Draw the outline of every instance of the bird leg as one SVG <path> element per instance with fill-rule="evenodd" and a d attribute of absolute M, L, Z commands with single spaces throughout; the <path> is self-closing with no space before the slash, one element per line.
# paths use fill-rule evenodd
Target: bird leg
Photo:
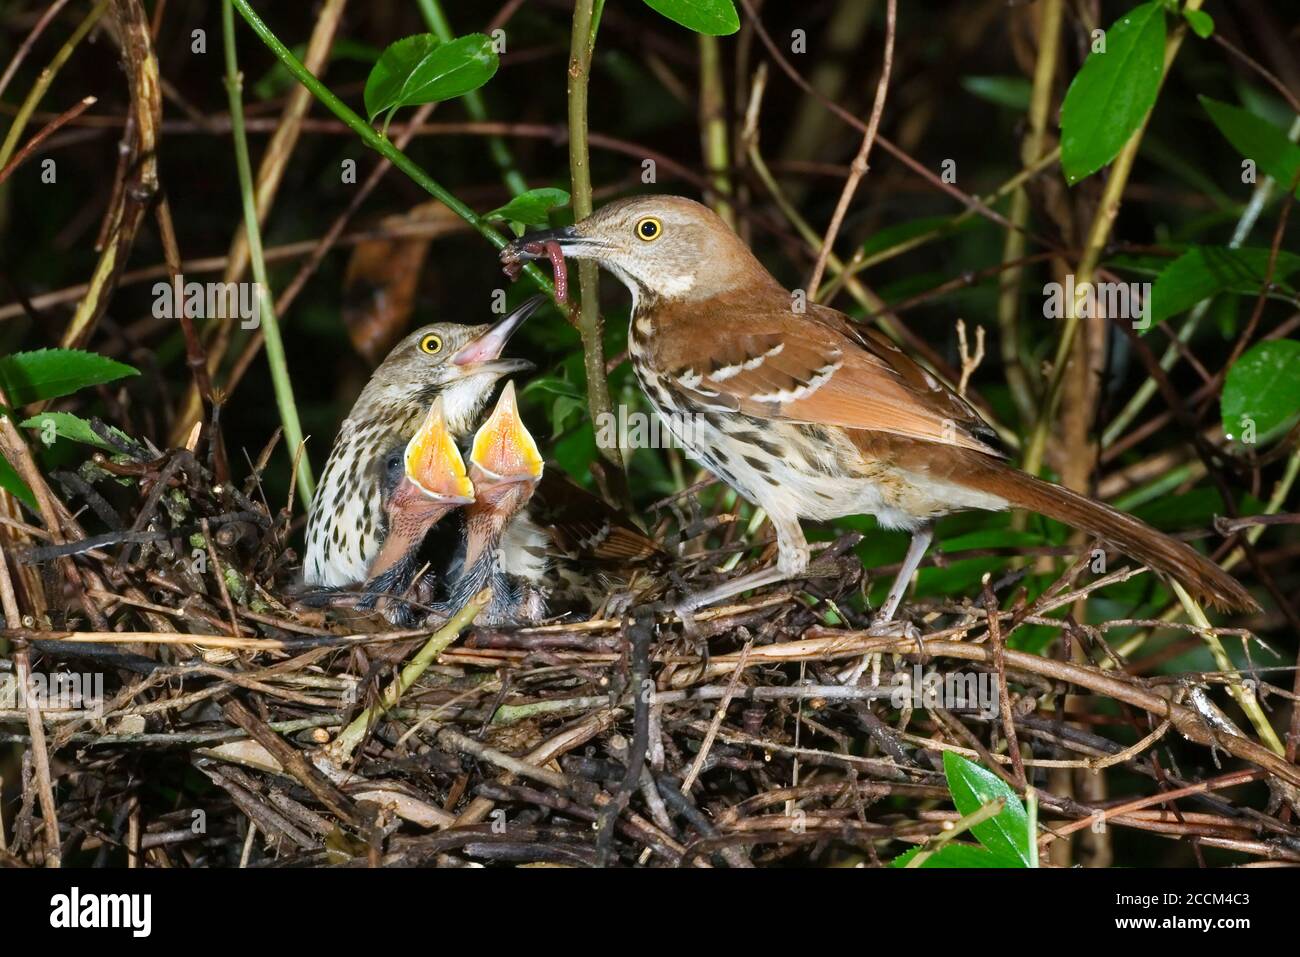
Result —
<path fill-rule="evenodd" d="M 906 554 L 883 605 L 875 617 L 868 631 L 871 635 L 897 634 L 901 636 L 913 636 L 921 644 L 920 632 L 908 623 L 894 623 L 893 618 L 915 572 L 933 539 L 933 527 L 927 523 L 913 530 Z M 839 677 L 845 685 L 853 685 L 857 683 L 877 653 L 870 653 L 863 656 Z M 923 655 L 925 646 L 921 645 Z"/>
<path fill-rule="evenodd" d="M 895 578 L 885 601 L 875 619 L 875 624 L 883 624 L 891 622 L 911 580 L 933 539 L 933 526 L 925 523 L 912 531 L 909 545 L 901 566 Z"/>

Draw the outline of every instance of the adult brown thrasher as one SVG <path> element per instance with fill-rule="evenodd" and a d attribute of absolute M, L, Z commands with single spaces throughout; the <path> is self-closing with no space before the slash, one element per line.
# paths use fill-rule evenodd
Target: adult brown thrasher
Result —
<path fill-rule="evenodd" d="M 1181 581 L 1196 597 L 1225 608 L 1258 608 L 1244 587 L 1193 549 L 1136 519 L 1079 493 L 1023 473 L 1004 461 L 991 429 L 970 404 L 877 333 L 857 327 L 839 311 L 811 303 L 783 288 L 717 214 L 693 201 L 672 195 L 614 201 L 573 226 L 528 234 L 502 250 L 505 264 L 542 257 L 556 242 L 565 256 L 594 261 L 616 275 L 633 294 L 628 351 L 642 388 L 687 451 L 745 497 L 764 509 L 777 533 L 777 565 L 687 598 L 685 608 L 700 607 L 758 586 L 799 576 L 808 567 L 809 551 L 799 519 L 824 520 L 871 513 L 883 527 L 911 532 L 911 545 L 879 616 L 891 619 L 932 537 L 933 520 L 960 510 L 1026 508 L 1090 533 L 1150 566 Z"/>

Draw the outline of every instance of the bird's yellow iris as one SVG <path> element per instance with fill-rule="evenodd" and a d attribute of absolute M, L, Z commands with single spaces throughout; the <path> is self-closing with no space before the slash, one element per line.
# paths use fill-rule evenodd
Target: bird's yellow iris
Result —
<path fill-rule="evenodd" d="M 442 338 L 434 334 L 430 334 L 425 336 L 420 340 L 419 347 L 421 351 L 428 355 L 436 355 L 443 349 L 443 343 Z"/>
<path fill-rule="evenodd" d="M 647 242 L 652 242 L 660 237 L 662 233 L 662 223 L 657 217 L 647 216 L 639 220 L 635 227 L 635 234 L 641 240 Z"/>

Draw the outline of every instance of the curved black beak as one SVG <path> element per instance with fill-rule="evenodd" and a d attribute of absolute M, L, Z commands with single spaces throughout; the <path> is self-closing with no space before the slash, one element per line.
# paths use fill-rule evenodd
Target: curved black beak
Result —
<path fill-rule="evenodd" d="M 546 256 L 545 243 L 554 241 L 565 251 L 583 242 L 583 238 L 577 233 L 576 226 L 570 225 L 553 229 L 532 231 L 516 239 L 501 250 L 501 257 L 503 261 L 535 260 Z"/>
<path fill-rule="evenodd" d="M 525 359 L 499 358 L 509 339 L 528 317 L 532 315 L 547 298 L 539 293 L 527 299 L 514 310 L 490 327 L 488 331 L 465 346 L 451 358 L 454 365 L 471 368 L 475 372 L 492 372 L 500 375 L 533 369 L 534 364 Z"/>

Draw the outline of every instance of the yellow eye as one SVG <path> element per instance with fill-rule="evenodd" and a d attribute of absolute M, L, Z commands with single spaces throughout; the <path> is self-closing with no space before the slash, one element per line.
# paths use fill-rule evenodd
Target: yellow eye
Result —
<path fill-rule="evenodd" d="M 643 218 L 638 221 L 635 227 L 635 233 L 640 240 L 647 242 L 651 242 L 659 238 L 662 233 L 662 223 L 658 218 L 649 216 Z"/>
<path fill-rule="evenodd" d="M 436 355 L 443 349 L 443 343 L 442 338 L 435 334 L 427 334 L 420 340 L 419 347 L 422 352 L 428 355 Z"/>

